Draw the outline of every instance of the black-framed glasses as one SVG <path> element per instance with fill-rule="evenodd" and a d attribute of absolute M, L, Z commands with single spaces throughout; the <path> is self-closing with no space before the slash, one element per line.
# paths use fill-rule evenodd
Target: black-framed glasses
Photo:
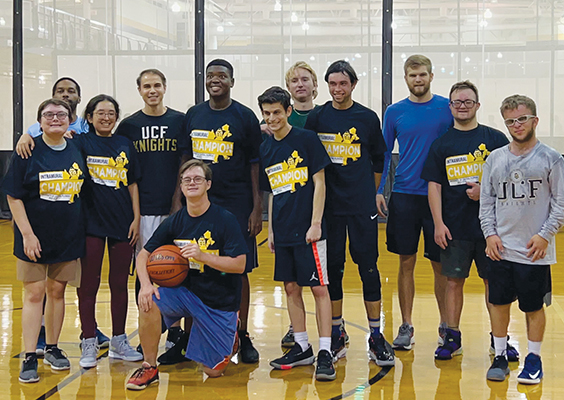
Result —
<path fill-rule="evenodd" d="M 531 119 L 537 117 L 534 115 L 524 115 L 517 118 L 509 118 L 504 120 L 505 125 L 508 127 L 514 126 L 516 122 L 519 122 L 520 126 L 526 123 Z"/>
<path fill-rule="evenodd" d="M 467 100 L 454 100 L 450 101 L 450 105 L 457 109 L 461 108 L 462 104 L 464 104 L 466 108 L 472 108 L 477 102 L 473 100 L 469 99 L 465 99 Z"/>
<path fill-rule="evenodd" d="M 47 120 L 53 120 L 55 116 L 56 116 L 58 120 L 62 120 L 68 117 L 68 113 L 66 112 L 61 112 L 63 111 L 55 113 L 51 112 L 46 112 L 42 113 L 42 117 L 43 117 Z"/>
<path fill-rule="evenodd" d="M 189 185 L 192 181 L 193 182 L 197 185 L 202 184 L 205 180 L 206 182 L 206 178 L 201 176 L 198 176 L 194 177 L 185 177 L 181 179 L 181 183 L 185 185 Z"/>

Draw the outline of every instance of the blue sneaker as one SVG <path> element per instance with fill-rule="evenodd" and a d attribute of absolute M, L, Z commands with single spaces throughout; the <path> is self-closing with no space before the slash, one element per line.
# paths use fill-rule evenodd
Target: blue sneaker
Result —
<path fill-rule="evenodd" d="M 41 326 L 40 332 L 38 338 L 36 346 L 36 355 L 39 356 L 43 356 L 45 352 L 46 343 L 45 332 L 45 327 Z"/>
<path fill-rule="evenodd" d="M 110 344 L 110 338 L 108 337 L 104 334 L 97 328 L 96 329 L 96 337 L 98 341 L 98 344 L 100 348 L 108 348 Z"/>
<path fill-rule="evenodd" d="M 533 353 L 529 353 L 525 360 L 524 368 L 518 376 L 517 381 L 522 384 L 538 384 L 543 377 L 542 364 L 541 357 Z"/>
<path fill-rule="evenodd" d="M 462 354 L 461 335 L 461 331 L 456 331 L 452 329 L 447 328 L 445 337 L 444 341 L 444 345 L 439 346 L 435 352 L 435 359 L 442 360 L 449 360 L 453 358 L 453 356 L 460 355 Z"/>

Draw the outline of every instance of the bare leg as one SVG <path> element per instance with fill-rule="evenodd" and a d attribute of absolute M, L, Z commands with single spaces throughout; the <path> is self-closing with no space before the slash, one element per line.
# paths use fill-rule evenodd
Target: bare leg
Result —
<path fill-rule="evenodd" d="M 327 286 L 313 286 L 311 290 L 315 300 L 316 310 L 316 318 L 319 337 L 331 337 L 331 326 L 332 322 L 331 315 L 331 310 L 332 306 Z M 305 323 L 305 317 L 304 320 Z"/>
<path fill-rule="evenodd" d="M 544 307 L 539 310 L 532 312 L 527 312 L 526 314 L 527 332 L 528 340 L 535 342 L 541 342 L 543 339 L 545 329 L 546 321 Z"/>
<path fill-rule="evenodd" d="M 492 318 L 492 312 L 491 310 L 493 306 L 489 301 L 489 289 L 488 280 L 486 279 L 483 280 L 485 287 L 485 302 L 489 316 L 490 316 L 490 322 Z"/>
<path fill-rule="evenodd" d="M 431 261 L 432 266 L 434 271 L 434 276 L 435 280 L 434 285 L 435 295 L 440 315 L 440 322 L 447 322 L 446 300 L 447 277 L 442 274 L 442 265 L 438 262 Z"/>
<path fill-rule="evenodd" d="M 411 255 L 400 255 L 400 264 L 398 276 L 398 294 L 403 323 L 408 323 L 412 326 L 412 315 L 414 295 L 415 291 L 414 280 L 414 271 L 417 254 Z"/>
<path fill-rule="evenodd" d="M 507 336 L 507 331 L 509 323 L 510 315 L 510 310 L 511 304 L 503 305 L 492 305 L 491 310 L 491 318 L 492 332 L 495 337 L 501 338 Z"/>
<path fill-rule="evenodd" d="M 161 313 L 157 306 L 153 303 L 149 311 L 145 312 L 139 309 L 139 334 L 141 345 L 143 349 L 144 360 L 152 366 L 157 366 L 157 360 L 158 346 L 161 334 Z"/>
<path fill-rule="evenodd" d="M 65 309 L 64 295 L 67 282 L 58 281 L 47 277 L 46 286 L 47 301 L 45 311 L 45 319 L 46 341 L 47 344 L 57 344 L 63 324 Z"/>
<path fill-rule="evenodd" d="M 447 322 L 449 328 L 458 328 L 460 323 L 460 319 L 463 306 L 463 291 L 465 280 L 465 278 L 452 278 L 448 277 L 447 280 L 446 294 Z"/>
<path fill-rule="evenodd" d="M 25 350 L 28 353 L 34 353 L 35 351 L 41 325 L 43 310 L 43 303 L 45 295 L 45 291 L 46 281 L 36 281 L 34 282 L 24 282 L 24 300 L 22 310 L 22 328 Z"/>
<path fill-rule="evenodd" d="M 291 323 L 294 329 L 294 332 L 306 332 L 306 321 L 305 306 L 303 301 L 302 292 L 302 288 L 295 282 L 284 282 L 285 288 L 287 296 L 288 312 L 290 316 Z"/>

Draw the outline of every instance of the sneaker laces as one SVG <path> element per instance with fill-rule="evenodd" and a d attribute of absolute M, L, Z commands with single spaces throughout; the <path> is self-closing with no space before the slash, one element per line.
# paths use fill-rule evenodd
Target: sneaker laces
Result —
<path fill-rule="evenodd" d="M 57 347 L 54 347 L 48 350 L 56 359 L 63 358 L 68 358 L 68 355 L 61 349 Z"/>
<path fill-rule="evenodd" d="M 147 370 L 150 370 L 156 368 L 151 366 L 147 367 L 144 366 L 144 365 L 139 368 L 132 374 L 131 379 L 135 379 L 140 378 L 144 375 Z"/>
<path fill-rule="evenodd" d="M 402 335 L 410 335 L 410 326 L 407 324 L 402 324 L 399 329 L 399 334 Z"/>
<path fill-rule="evenodd" d="M 96 341 L 83 341 L 82 351 L 87 354 L 91 352 L 97 354 L 99 347 Z"/>

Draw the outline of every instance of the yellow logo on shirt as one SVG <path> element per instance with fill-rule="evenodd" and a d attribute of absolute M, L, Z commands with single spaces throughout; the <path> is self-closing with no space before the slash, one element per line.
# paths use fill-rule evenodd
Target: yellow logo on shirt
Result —
<path fill-rule="evenodd" d="M 219 255 L 219 249 L 207 249 L 215 243 L 215 241 L 212 237 L 212 233 L 208 230 L 196 241 L 195 239 L 175 239 L 174 244 L 180 248 L 184 246 L 188 243 L 197 243 L 201 251 L 201 252 L 209 254 Z M 204 273 L 204 264 L 191 258 L 189 260 L 190 265 L 190 269 L 197 270 Z"/>
<path fill-rule="evenodd" d="M 475 151 L 464 155 L 452 156 L 446 158 L 445 163 L 448 181 L 450 186 L 464 185 L 468 182 L 480 182 L 482 177 L 483 164 L 490 153 L 487 149 L 485 144 L 481 143 Z"/>
<path fill-rule="evenodd" d="M 109 157 L 87 156 L 86 160 L 92 181 L 97 184 L 112 187 L 114 187 L 116 190 L 120 188 L 120 182 L 122 187 L 128 186 L 127 171 L 126 166 L 129 162 L 125 153 L 123 151 L 115 158 Z"/>
<path fill-rule="evenodd" d="M 348 159 L 355 161 L 361 157 L 361 147 L 360 143 L 353 143 L 360 139 L 356 133 L 356 128 L 353 127 L 341 135 L 341 133 L 334 134 L 328 133 L 318 133 L 318 135 L 333 163 L 345 166 L 348 164 Z"/>
<path fill-rule="evenodd" d="M 229 125 L 225 124 L 219 129 L 215 130 L 193 130 L 190 135 L 192 139 L 193 156 L 197 159 L 207 161 L 212 161 L 212 163 L 217 163 L 220 155 L 224 160 L 228 160 L 233 154 L 233 149 L 234 143 L 229 141 L 224 140 L 232 135 L 229 129 Z"/>
<path fill-rule="evenodd" d="M 83 173 L 77 163 L 73 163 L 69 170 L 44 172 L 39 173 L 39 193 L 41 199 L 49 201 L 66 201 L 70 204 L 74 202 L 75 196 L 79 196 L 81 189 L 84 180 L 79 178 Z"/>
<path fill-rule="evenodd" d="M 305 186 L 308 179 L 308 167 L 297 167 L 303 160 L 299 155 L 297 150 L 294 150 L 291 155 L 287 160 L 269 167 L 265 168 L 273 194 L 274 195 L 286 192 L 295 192 L 296 188 L 295 189 L 296 184 L 300 184 L 301 186 Z"/>

